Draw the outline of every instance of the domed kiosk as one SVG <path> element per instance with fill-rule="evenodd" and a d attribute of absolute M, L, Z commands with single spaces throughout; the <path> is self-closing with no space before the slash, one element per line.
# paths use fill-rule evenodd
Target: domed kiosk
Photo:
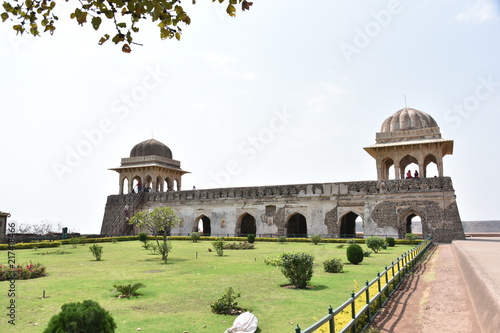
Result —
<path fill-rule="evenodd" d="M 181 170 L 180 162 L 173 159 L 171 149 L 161 142 L 154 139 L 149 139 L 136 144 L 132 149 L 128 158 L 122 158 L 120 167 L 109 169 L 116 171 L 120 174 L 119 181 L 119 193 L 122 194 L 145 191 L 150 192 L 174 191 L 174 184 L 178 184 L 176 190 L 181 191 L 181 179 L 182 175 L 189 172 Z"/>
<path fill-rule="evenodd" d="M 453 153 L 453 140 L 446 140 L 441 138 L 441 133 L 436 121 L 429 115 L 424 112 L 410 108 L 405 108 L 398 111 L 384 121 L 381 127 L 380 132 L 376 133 L 376 144 L 364 148 L 370 155 L 376 159 L 377 171 L 378 180 L 389 180 L 389 169 L 393 166 L 395 169 L 395 179 L 405 179 L 405 168 L 412 163 L 418 165 L 418 172 L 421 177 L 427 177 L 427 168 L 430 163 L 435 163 L 437 168 L 439 177 L 443 177 L 443 156 Z"/>

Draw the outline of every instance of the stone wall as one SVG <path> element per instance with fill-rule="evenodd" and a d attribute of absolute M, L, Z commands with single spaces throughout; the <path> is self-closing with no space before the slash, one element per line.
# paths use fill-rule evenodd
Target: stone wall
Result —
<path fill-rule="evenodd" d="M 222 235 L 234 235 L 240 232 L 242 218 L 247 214 L 254 218 L 258 235 L 286 235 L 289 221 L 294 214 L 300 214 L 306 218 L 307 234 L 319 234 L 338 237 L 343 217 L 351 211 L 363 219 L 364 231 L 365 235 L 398 236 L 405 234 L 406 218 L 412 214 L 420 216 L 424 235 L 432 235 L 437 242 L 449 242 L 454 239 L 464 239 L 464 234 L 459 215 L 451 179 L 447 177 L 417 179 L 288 185 L 251 187 L 225 188 L 169 192 L 145 193 L 135 212 L 160 206 L 170 206 L 182 220 L 181 226 L 172 229 L 173 234 L 188 234 L 197 229 L 197 220 L 204 215 L 210 219 L 211 234 Z M 110 217 L 123 207 L 126 201 L 124 195 L 113 195 L 108 197 L 102 231 L 109 230 L 106 226 Z"/>

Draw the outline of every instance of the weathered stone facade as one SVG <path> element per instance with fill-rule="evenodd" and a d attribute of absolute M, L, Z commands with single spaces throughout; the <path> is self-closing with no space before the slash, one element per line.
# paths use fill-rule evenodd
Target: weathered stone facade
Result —
<path fill-rule="evenodd" d="M 331 237 L 342 237 L 340 229 L 350 230 L 347 235 L 352 237 L 354 220 L 347 221 L 346 216 L 353 213 L 363 219 L 364 235 L 373 235 L 399 237 L 412 230 L 407 225 L 408 216 L 417 216 L 421 218 L 424 237 L 432 235 L 436 242 L 449 242 L 454 239 L 465 239 L 461 223 L 451 179 L 445 176 L 425 179 L 394 180 L 293 185 L 214 189 L 156 193 L 145 193 L 136 210 L 144 210 L 162 206 L 171 206 L 182 221 L 181 225 L 172 230 L 172 234 L 188 235 L 192 232 L 198 230 L 198 221 L 204 217 L 208 218 L 212 235 L 229 236 L 244 234 L 242 228 L 255 228 L 255 233 L 264 236 L 291 235 L 296 233 L 290 232 L 290 221 L 297 215 L 304 217 L 305 227 L 299 235 L 320 234 Z M 111 215 L 121 210 L 127 197 L 123 195 L 113 195 L 108 197 L 106 212 Z M 102 233 L 106 233 L 105 218 Z"/>
<path fill-rule="evenodd" d="M 108 196 L 101 234 L 116 235 L 137 233 L 127 222 L 135 212 L 169 205 L 183 222 L 172 230 L 172 234 L 188 235 L 194 231 L 198 231 L 201 223 L 204 234 L 223 236 L 243 235 L 252 233 L 262 236 L 277 236 L 281 235 L 306 237 L 313 234 L 320 234 L 326 237 L 352 237 L 356 235 L 356 219 L 361 218 L 365 237 L 370 235 L 401 237 L 412 231 L 411 224 L 414 217 L 420 217 L 424 237 L 431 236 L 437 242 L 449 242 L 455 239 L 464 239 L 464 233 L 459 214 L 451 178 L 443 176 L 442 157 L 453 152 L 453 141 L 441 139 L 441 134 L 434 119 L 427 114 L 413 109 L 401 109 L 383 123 L 381 132 L 377 134 L 377 144 L 365 148 L 376 160 L 378 180 L 372 181 L 209 189 L 182 191 L 173 191 L 172 180 L 180 184 L 183 171 L 180 167 L 180 162 L 173 160 L 170 149 L 156 140 L 147 140 L 135 146 L 132 150 L 129 158 L 122 159 L 122 167 L 112 169 L 119 173 L 120 195 Z M 405 172 L 413 162 L 422 176 L 405 180 Z M 425 178 L 429 163 L 437 164 L 439 177 Z M 390 167 L 395 169 L 395 179 L 388 179 Z M 133 191 L 142 183 L 148 191 Z M 123 193 L 128 188 L 128 194 Z"/>

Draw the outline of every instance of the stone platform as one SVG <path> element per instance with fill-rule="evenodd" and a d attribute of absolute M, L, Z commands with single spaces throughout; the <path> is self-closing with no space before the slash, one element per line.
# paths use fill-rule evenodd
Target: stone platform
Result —
<path fill-rule="evenodd" d="M 500 332 L 500 237 L 472 237 L 465 240 L 456 240 L 451 243 L 464 280 L 467 286 L 468 291 L 481 331 L 495 333 Z"/>

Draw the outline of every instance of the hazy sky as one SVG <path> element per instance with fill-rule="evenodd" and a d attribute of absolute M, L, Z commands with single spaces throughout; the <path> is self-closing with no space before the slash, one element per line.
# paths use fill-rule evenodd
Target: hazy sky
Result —
<path fill-rule="evenodd" d="M 454 155 L 444 157 L 444 173 L 453 179 L 462 220 L 500 219 L 500 208 L 498 196 L 500 159 L 498 155 L 500 108 L 500 14 L 498 1 L 333 1 L 255 0 L 250 12 L 238 13 L 236 18 L 227 17 L 224 6 L 201 0 L 193 7 L 188 0 L 185 5 L 193 23 L 183 28 L 183 39 L 161 41 L 154 25 L 143 24 L 135 40 L 144 46 L 134 46 L 131 54 L 122 53 L 114 44 L 98 46 L 97 42 L 104 31 L 95 33 L 90 26 L 82 28 L 69 18 L 69 6 L 64 2 L 59 10 L 60 21 L 56 33 L 38 38 L 14 36 L 10 24 L 0 24 L 1 95 L 0 170 L 3 180 L 0 195 L 0 210 L 10 212 L 17 223 L 59 222 L 73 230 L 88 233 L 99 233 L 107 196 L 118 193 L 118 174 L 107 169 L 119 166 L 121 157 L 128 157 L 133 145 L 152 137 L 168 145 L 183 169 L 192 172 L 183 177 L 183 189 L 197 188 L 376 180 L 375 160 L 361 148 L 375 143 L 375 136 L 384 120 L 405 105 L 404 95 L 408 106 L 429 113 L 438 122 L 443 138 L 455 140 Z"/>

